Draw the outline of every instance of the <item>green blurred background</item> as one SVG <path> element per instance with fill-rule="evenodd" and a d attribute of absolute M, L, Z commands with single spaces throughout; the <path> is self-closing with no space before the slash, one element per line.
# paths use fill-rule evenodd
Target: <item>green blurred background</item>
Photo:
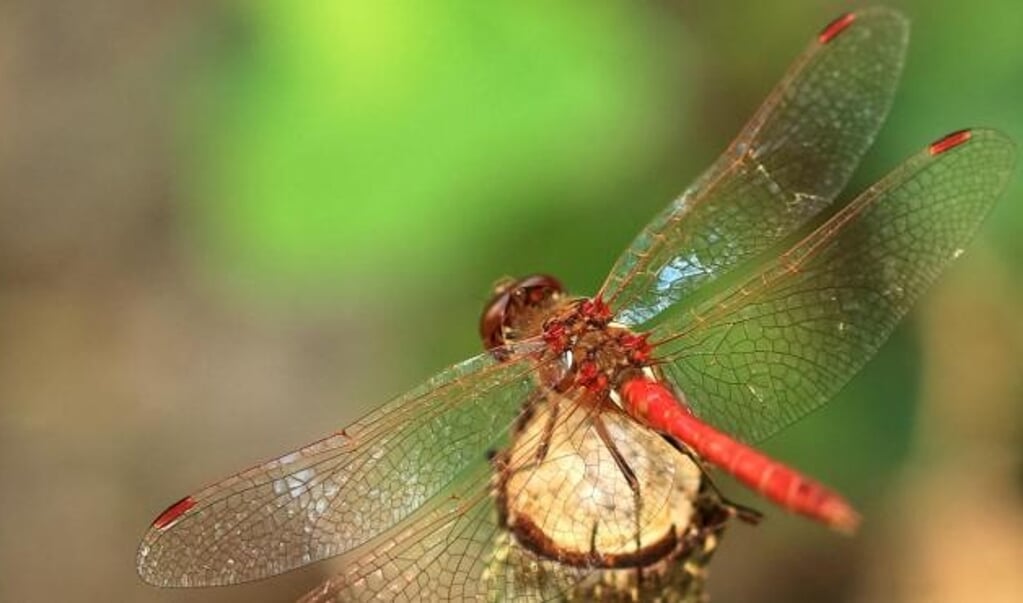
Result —
<path fill-rule="evenodd" d="M 542 271 L 558 274 L 574 292 L 592 292 L 638 230 L 718 155 L 815 32 L 849 4 L 837 2 L 741 3 L 729 2 L 334 2 L 47 2 L 0 2 L 0 572 L 0 600 L 271 601 L 295 599 L 330 570 L 329 562 L 251 586 L 184 592 L 146 588 L 134 575 L 135 546 L 154 514 L 198 485 L 322 436 L 450 363 L 477 352 L 476 319 L 496 277 Z M 981 235 L 862 374 L 831 405 L 766 443 L 768 450 L 846 492 L 867 516 L 861 535 L 848 540 L 769 508 L 764 526 L 731 528 L 710 571 L 714 601 L 1023 601 L 1023 317 L 1019 300 L 1023 290 L 1023 181 L 1018 176 Z M 973 124 L 997 127 L 1023 142 L 1023 10 L 1015 0 L 988 2 L 898 2 L 913 24 L 907 68 L 886 128 L 849 189 L 859 190 L 938 135 Z M 731 483 L 728 493 L 754 503 Z"/>

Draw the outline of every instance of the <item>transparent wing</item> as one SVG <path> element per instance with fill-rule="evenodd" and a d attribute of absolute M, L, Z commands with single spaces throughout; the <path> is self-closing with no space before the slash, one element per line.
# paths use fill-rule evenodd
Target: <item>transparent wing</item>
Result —
<path fill-rule="evenodd" d="M 911 306 L 947 263 L 959 256 L 1004 187 L 1014 167 L 1014 149 L 1010 139 L 994 131 L 978 130 L 953 133 L 912 157 L 884 179 L 875 184 L 812 233 L 746 281 L 689 312 L 676 313 L 655 328 L 652 337 L 664 371 L 678 385 L 700 418 L 749 441 L 765 438 L 831 398 L 877 350 Z"/>
<path fill-rule="evenodd" d="M 512 600 L 517 601 L 586 600 L 592 598 L 592 588 L 605 571 L 591 564 L 569 564 L 550 556 L 540 556 L 522 546 L 498 518 L 527 516 L 534 525 L 540 526 L 567 557 L 570 550 L 610 550 L 619 555 L 634 550 L 641 535 L 675 529 L 684 533 L 690 526 L 692 500 L 700 485 L 700 469 L 659 437 L 618 411 L 610 415 L 547 391 L 546 399 L 560 398 L 560 412 L 551 415 L 551 405 L 538 400 L 495 467 L 478 465 L 448 497 L 440 498 L 412 522 L 370 544 L 344 564 L 344 570 L 307 595 L 302 602 Z M 597 432 L 596 421 L 601 420 L 622 458 L 629 463 L 645 494 L 640 510 L 625 477 Z M 536 451 L 543 445 L 549 452 L 540 462 Z M 550 439 L 543 427 L 554 421 Z M 634 577 L 638 570 L 631 568 L 622 572 Z"/>
<path fill-rule="evenodd" d="M 214 484 L 179 502 L 159 516 L 142 541 L 137 560 L 138 573 L 149 583 L 164 586 L 198 586 L 230 584 L 271 576 L 354 548 L 401 522 L 486 459 L 487 452 L 502 443 L 534 385 L 531 377 L 535 366 L 525 347 L 516 349 L 519 358 L 500 364 L 489 354 L 480 355 L 448 369 L 337 434 Z"/>
<path fill-rule="evenodd" d="M 514 580 L 506 580 L 502 570 L 514 545 L 507 534 L 499 527 L 497 513 L 490 495 L 491 472 L 489 466 L 482 462 L 468 478 L 462 491 L 466 496 L 455 495 L 448 497 L 420 516 L 408 527 L 379 544 L 370 544 L 365 554 L 347 564 L 345 570 L 325 582 L 301 599 L 301 603 L 324 603 L 358 601 L 445 601 L 500 600 L 543 601 L 560 599 L 573 583 L 583 580 L 588 572 L 583 569 L 563 567 L 545 579 L 521 586 Z"/>
<path fill-rule="evenodd" d="M 908 24 L 900 14 L 887 9 L 875 8 L 845 15 L 825 29 L 802 54 L 725 153 L 690 188 L 646 227 L 618 260 L 601 291 L 621 322 L 632 327 L 646 322 L 740 264 L 761 254 L 819 213 L 841 191 L 887 115 L 901 69 L 908 37 Z"/>
<path fill-rule="evenodd" d="M 478 584 L 465 576 L 477 576 L 482 572 L 475 567 L 488 557 L 497 532 L 496 516 L 489 493 L 491 473 L 487 462 L 473 464 L 472 469 L 450 495 L 438 498 L 420 512 L 410 525 L 367 545 L 367 551 L 357 558 L 345 563 L 345 570 L 305 596 L 301 601 L 308 602 L 379 600 L 407 601 L 414 600 L 452 600 L 467 599 L 478 593 Z"/>

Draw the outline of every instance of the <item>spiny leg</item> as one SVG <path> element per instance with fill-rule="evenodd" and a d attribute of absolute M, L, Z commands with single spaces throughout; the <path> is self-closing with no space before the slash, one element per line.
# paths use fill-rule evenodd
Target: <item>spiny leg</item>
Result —
<path fill-rule="evenodd" d="M 641 506 L 640 489 L 638 479 L 613 440 L 600 414 L 595 414 L 593 422 L 597 435 L 607 448 L 626 481 L 633 495 L 634 503 L 636 532 L 635 537 L 637 549 L 641 548 L 640 534 Z"/>
<path fill-rule="evenodd" d="M 700 457 L 682 442 L 667 434 L 661 434 L 664 439 L 674 448 L 694 460 L 700 469 L 704 481 L 717 497 L 728 511 L 729 517 L 734 516 L 751 525 L 758 525 L 763 518 L 763 514 L 757 509 L 732 501 L 723 494 L 716 484 Z M 728 519 L 724 518 L 722 523 Z"/>
<path fill-rule="evenodd" d="M 702 460 L 689 446 L 672 436 L 661 433 L 662 437 L 674 448 L 692 459 L 700 469 L 704 481 L 720 500 L 722 505 L 728 510 L 729 517 L 734 516 L 752 525 L 758 525 L 764 516 L 760 511 L 742 504 L 733 502 L 725 496 L 717 486 Z M 666 380 L 660 365 L 651 367 L 651 371 L 658 382 L 668 384 L 676 398 L 686 407 L 686 397 L 683 392 L 673 385 L 670 380 Z M 722 518 L 722 523 L 729 518 Z"/>
<path fill-rule="evenodd" d="M 551 396 L 550 411 L 544 426 L 541 438 L 537 448 L 535 461 L 537 465 L 541 464 L 547 456 L 560 412 L 560 396 Z"/>

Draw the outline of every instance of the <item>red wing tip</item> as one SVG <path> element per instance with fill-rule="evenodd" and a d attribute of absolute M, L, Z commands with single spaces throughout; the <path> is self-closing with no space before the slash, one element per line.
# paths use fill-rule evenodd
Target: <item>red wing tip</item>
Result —
<path fill-rule="evenodd" d="M 951 133 L 937 140 L 929 145 L 928 150 L 931 156 L 936 156 L 964 143 L 971 139 L 972 135 L 972 131 L 968 129 L 963 129 Z"/>
<path fill-rule="evenodd" d="M 826 44 L 830 42 L 848 27 L 856 18 L 856 14 L 851 12 L 841 15 L 829 23 L 822 29 L 818 35 L 818 41 L 822 44 Z"/>
<path fill-rule="evenodd" d="M 152 527 L 158 530 L 166 530 L 176 523 L 186 512 L 195 506 L 196 502 L 191 496 L 187 496 L 172 504 L 153 521 Z"/>

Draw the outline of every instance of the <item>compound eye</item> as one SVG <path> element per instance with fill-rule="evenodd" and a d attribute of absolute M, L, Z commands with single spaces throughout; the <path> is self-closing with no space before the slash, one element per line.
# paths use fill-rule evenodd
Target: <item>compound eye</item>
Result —
<path fill-rule="evenodd" d="M 491 350 L 504 344 L 504 325 L 510 297 L 513 289 L 509 289 L 496 295 L 487 305 L 482 315 L 480 323 L 480 334 L 486 350 Z"/>
<path fill-rule="evenodd" d="M 560 282 L 552 276 L 541 274 L 526 277 L 522 279 L 516 284 L 515 288 L 519 295 L 523 295 L 523 301 L 530 305 L 538 305 L 549 298 L 563 293 L 563 288 Z"/>
<path fill-rule="evenodd" d="M 486 350 L 492 350 L 506 344 L 505 327 L 517 320 L 516 313 L 526 308 L 542 307 L 551 298 L 561 294 L 563 290 L 559 280 L 547 275 L 533 275 L 513 282 L 502 281 L 498 283 L 493 297 L 484 310 L 480 322 L 480 334 Z"/>

